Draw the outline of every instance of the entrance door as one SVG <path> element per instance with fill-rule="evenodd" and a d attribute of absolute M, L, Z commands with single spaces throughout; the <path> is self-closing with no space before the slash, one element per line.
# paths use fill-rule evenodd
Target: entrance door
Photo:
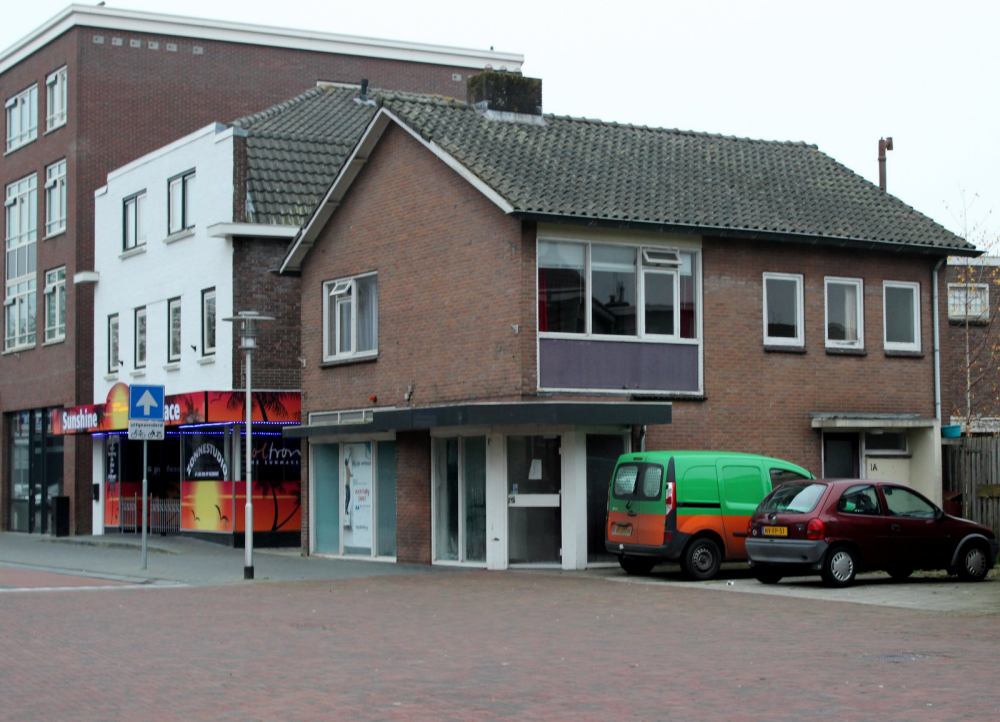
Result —
<path fill-rule="evenodd" d="M 559 563 L 561 558 L 561 469 L 560 440 L 558 436 L 509 436 L 507 440 L 508 514 L 508 558 L 510 564 L 541 563 Z"/>
<path fill-rule="evenodd" d="M 824 450 L 823 459 L 823 477 L 831 479 L 844 478 L 860 478 L 859 447 L 859 435 L 855 433 L 832 433 L 823 435 Z"/>

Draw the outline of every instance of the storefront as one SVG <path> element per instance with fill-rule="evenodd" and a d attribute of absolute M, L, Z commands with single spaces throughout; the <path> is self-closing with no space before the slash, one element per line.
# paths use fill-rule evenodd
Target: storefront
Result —
<path fill-rule="evenodd" d="M 53 499 L 63 494 L 63 439 L 53 432 L 52 423 L 53 409 L 34 409 L 8 414 L 6 421 L 8 458 L 5 465 L 8 470 L 10 508 L 9 529 L 13 531 L 42 534 L 51 532 L 53 528 Z"/>
<path fill-rule="evenodd" d="M 148 443 L 146 473 L 150 499 L 150 528 L 166 533 L 179 533 L 237 546 L 243 545 L 245 492 L 245 394 L 241 392 L 199 391 L 165 397 L 165 440 Z M 128 386 L 119 383 L 110 390 L 106 404 L 55 410 L 50 414 L 54 435 L 89 433 L 94 442 L 94 533 L 135 532 L 142 513 L 143 443 L 127 439 Z M 283 438 L 280 429 L 300 422 L 300 395 L 296 392 L 254 392 L 251 462 L 253 475 L 254 539 L 258 546 L 298 546 L 301 526 L 301 456 L 299 440 Z"/>

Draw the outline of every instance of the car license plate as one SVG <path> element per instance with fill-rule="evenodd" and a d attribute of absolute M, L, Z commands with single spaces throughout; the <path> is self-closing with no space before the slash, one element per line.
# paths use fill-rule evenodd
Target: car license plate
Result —
<path fill-rule="evenodd" d="M 616 536 L 621 536 L 630 537 L 632 533 L 632 525 L 628 524 L 623 524 L 615 523 L 612 528 L 612 534 Z"/>
<path fill-rule="evenodd" d="M 762 536 L 776 536 L 787 537 L 787 527 L 781 526 L 762 526 Z"/>

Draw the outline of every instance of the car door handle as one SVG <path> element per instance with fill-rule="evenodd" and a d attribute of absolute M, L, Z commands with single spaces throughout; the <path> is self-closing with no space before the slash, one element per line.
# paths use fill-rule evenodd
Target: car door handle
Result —
<path fill-rule="evenodd" d="M 637 512 L 635 511 L 629 511 L 627 514 L 628 517 L 633 517 L 637 516 Z"/>
<path fill-rule="evenodd" d="M 901 531 L 901 525 L 897 524 L 891 524 L 889 528 L 893 531 Z"/>

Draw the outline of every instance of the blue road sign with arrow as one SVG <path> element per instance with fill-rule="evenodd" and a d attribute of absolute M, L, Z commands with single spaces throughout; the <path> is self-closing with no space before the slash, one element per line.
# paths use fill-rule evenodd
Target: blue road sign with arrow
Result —
<path fill-rule="evenodd" d="M 138 385 L 131 385 L 129 393 L 129 417 L 128 438 L 134 440 L 164 440 L 164 386 Z"/>

